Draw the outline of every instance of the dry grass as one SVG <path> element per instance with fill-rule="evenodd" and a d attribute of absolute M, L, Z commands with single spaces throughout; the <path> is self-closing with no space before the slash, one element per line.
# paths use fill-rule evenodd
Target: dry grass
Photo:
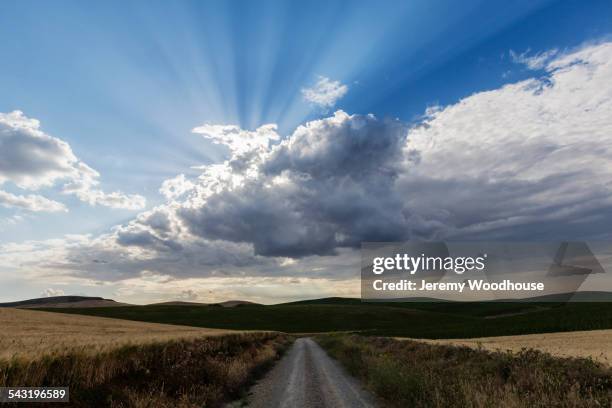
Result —
<path fill-rule="evenodd" d="M 134 345 L 127 345 L 95 353 L 75 351 L 52 355 L 42 355 L 37 359 L 13 359 L 0 362 L 0 386 L 66 386 L 70 388 L 70 403 L 66 406 L 79 407 L 138 408 L 142 407 L 175 408 L 217 407 L 240 396 L 258 374 L 273 363 L 290 343 L 291 339 L 283 334 L 259 332 L 235 334 Z"/>
<path fill-rule="evenodd" d="M 524 349 L 537 349 L 558 357 L 576 357 L 591 358 L 602 363 L 610 365 L 612 361 L 612 330 L 594 330 L 592 331 L 584 331 L 506 336 L 466 339 L 436 340 L 418 340 L 432 344 L 440 344 L 464 346 L 475 348 L 482 348 L 493 351 L 507 351 L 518 352 Z"/>
<path fill-rule="evenodd" d="M 44 354 L 59 354 L 78 351 L 95 353 L 127 345 L 147 344 L 179 339 L 191 339 L 206 336 L 213 336 L 238 332 L 219 329 L 207 329 L 184 326 L 157 324 L 98 317 L 72 315 L 39 311 L 4 308 L 0 308 L 0 359 L 23 358 L 35 359 Z"/>
<path fill-rule="evenodd" d="M 492 352 L 473 348 L 409 341 L 399 341 L 389 338 L 364 337 L 353 335 L 329 335 L 318 338 L 319 343 L 375 394 L 379 396 L 385 406 L 397 407 L 482 408 L 496 407 L 529 408 L 612 407 L 612 368 L 589 359 L 555 357 L 537 350 L 524 350 L 517 353 Z"/>

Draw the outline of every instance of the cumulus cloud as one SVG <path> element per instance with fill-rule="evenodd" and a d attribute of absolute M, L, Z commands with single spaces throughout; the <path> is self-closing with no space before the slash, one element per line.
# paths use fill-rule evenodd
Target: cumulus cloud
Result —
<path fill-rule="evenodd" d="M 279 279 L 298 275 L 328 279 L 353 276 L 359 269 L 356 249 L 362 241 L 394 241 L 408 239 L 611 239 L 608 225 L 612 216 L 612 118 L 612 88 L 608 85 L 612 72 L 612 43 L 603 43 L 554 57 L 544 67 L 547 76 L 509 84 L 497 89 L 474 94 L 452 105 L 429 110 L 419 124 L 409 126 L 399 121 L 339 111 L 329 117 L 306 123 L 282 140 L 270 124 L 250 132 L 234 126 L 202 125 L 193 132 L 228 147 L 229 157 L 225 162 L 202 167 L 202 174 L 198 178 L 177 177 L 161 187 L 169 202 L 143 213 L 105 235 L 68 245 L 52 243 L 37 249 L 36 259 L 46 259 L 44 268 L 95 279 L 153 281 L 179 279 L 262 276 Z M 0 264 L 23 258 L 19 248 L 2 247 L 0 251 Z M 48 255 L 48 245 L 61 246 L 62 255 Z M 142 271 L 153 273 L 143 277 Z"/>
<path fill-rule="evenodd" d="M 0 186 L 10 181 L 21 189 L 34 191 L 44 187 L 49 187 L 63 181 L 62 193 L 77 195 L 79 199 L 92 205 L 100 205 L 115 208 L 142 209 L 145 204 L 145 199 L 138 195 L 127 195 L 119 191 L 106 193 L 99 189 L 99 173 L 77 158 L 68 144 L 62 140 L 47 134 L 42 131 L 38 120 L 26 117 L 20 110 L 9 113 L 0 113 Z M 65 209 L 61 204 L 37 195 L 18 196 L 4 192 L 0 198 L 5 204 L 34 211 L 60 211 Z"/>
<path fill-rule="evenodd" d="M 553 49 L 529 55 L 532 51 L 529 49 L 522 53 L 518 53 L 512 50 L 509 51 L 510 58 L 514 63 L 523 65 L 530 70 L 539 70 L 545 68 L 551 59 L 557 55 L 559 51 L 557 49 Z"/>
<path fill-rule="evenodd" d="M 291 137 L 285 140 L 263 155 L 252 165 L 255 170 L 246 171 L 241 183 L 226 184 L 224 189 L 191 200 L 191 204 L 183 205 L 176 211 L 182 222 L 192 234 L 203 238 L 251 243 L 257 255 L 299 257 L 309 255 L 332 254 L 337 246 L 355 246 L 366 236 L 388 239 L 401 237 L 401 226 L 392 221 L 400 208 L 397 198 L 391 190 L 399 169 L 402 142 L 406 135 L 406 127 L 397 121 L 381 121 L 372 116 L 349 115 L 339 110 L 333 117 L 311 122 L 298 128 Z"/>
<path fill-rule="evenodd" d="M 547 64 L 548 78 L 530 79 L 492 91 L 476 94 L 438 112 L 421 126 L 410 132 L 404 151 L 419 151 L 420 161 L 398 183 L 398 189 L 419 192 L 410 196 L 405 204 L 415 217 L 413 225 L 422 224 L 422 230 L 437 236 L 463 236 L 469 234 L 482 238 L 488 236 L 530 238 L 562 238 L 609 237 L 610 233 L 603 227 L 612 214 L 612 168 L 608 159 L 612 156 L 612 121 L 608 113 L 612 107 L 612 89 L 606 85 L 612 72 L 612 43 L 605 43 L 560 56 Z"/>
<path fill-rule="evenodd" d="M 280 140 L 277 131 L 277 126 L 274 124 L 266 124 L 253 131 L 244 130 L 237 126 L 233 125 L 214 125 L 204 124 L 204 125 L 194 128 L 192 132 L 212 141 L 217 144 L 221 144 L 227 146 L 234 155 L 240 156 L 255 151 L 260 151 L 268 149 L 272 141 Z"/>
<path fill-rule="evenodd" d="M 57 180 L 78 177 L 79 171 L 74 165 L 80 163 L 66 142 L 43 133 L 40 129 L 40 124 L 38 120 L 29 118 L 19 111 L 15 111 L 7 114 L 0 113 L 0 183 L 11 181 L 21 188 L 34 190 L 54 184 Z"/>
<path fill-rule="evenodd" d="M 188 301 L 193 301 L 197 300 L 199 296 L 198 293 L 193 290 L 189 289 L 187 290 L 183 290 L 178 297 L 179 300 Z"/>
<path fill-rule="evenodd" d="M 194 183 L 187 179 L 183 173 L 171 179 L 165 180 L 158 191 L 168 199 L 175 199 L 180 197 L 195 187 Z"/>
<path fill-rule="evenodd" d="M 548 76 L 542 79 L 531 79 L 473 95 L 451 106 L 428 111 L 423 122 L 410 129 L 400 122 L 378 119 L 371 115 L 349 115 L 341 111 L 328 118 L 310 122 L 300 127 L 290 136 L 250 161 L 248 171 L 228 170 L 240 183 L 221 183 L 221 188 L 194 195 L 176 208 L 177 219 L 190 234 L 203 238 L 251 244 L 257 255 L 292 257 L 333 254 L 337 248 L 358 246 L 361 241 L 446 238 L 473 236 L 502 236 L 506 238 L 599 236 L 606 233 L 600 222 L 612 213 L 611 120 L 612 92 L 606 84 L 612 72 L 612 44 L 606 43 L 558 56 L 546 65 Z"/>
<path fill-rule="evenodd" d="M 61 296 L 65 295 L 65 292 L 62 290 L 60 289 L 48 288 L 41 293 L 41 297 L 50 297 Z"/>
<path fill-rule="evenodd" d="M 335 81 L 321 75 L 314 86 L 310 88 L 303 88 L 301 92 L 305 100 L 326 109 L 331 108 L 335 105 L 337 101 L 343 97 L 348 91 L 348 86 L 343 84 L 339 81 Z"/>

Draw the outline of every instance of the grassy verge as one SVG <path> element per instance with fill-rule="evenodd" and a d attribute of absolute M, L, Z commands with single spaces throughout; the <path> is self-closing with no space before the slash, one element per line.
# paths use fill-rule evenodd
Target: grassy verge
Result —
<path fill-rule="evenodd" d="M 268 333 L 249 333 L 214 337 L 208 337 L 151 344 L 126 346 L 96 354 L 78 352 L 43 356 L 34 360 L 28 360 L 23 358 L 0 362 L 0 386 L 70 386 L 71 407 L 215 407 L 230 399 L 238 397 L 259 373 L 273 363 L 290 343 L 290 338 L 282 334 Z"/>
<path fill-rule="evenodd" d="M 320 336 L 317 340 L 330 355 L 338 360 L 368 388 L 390 406 L 404 407 L 612 407 L 612 369 L 588 359 L 556 358 L 536 350 L 525 350 L 516 354 L 484 351 L 461 347 L 425 344 L 417 342 L 349 335 Z"/>

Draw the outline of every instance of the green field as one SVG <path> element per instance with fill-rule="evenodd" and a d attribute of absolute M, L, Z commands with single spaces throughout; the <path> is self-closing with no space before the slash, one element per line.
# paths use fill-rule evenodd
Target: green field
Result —
<path fill-rule="evenodd" d="M 254 330 L 273 330 L 291 333 L 311 333 L 341 331 L 358 331 L 365 335 L 388 336 L 401 336 L 419 338 L 463 338 L 583 330 L 612 329 L 612 303 L 597 302 L 589 303 L 501 303 L 497 302 L 475 303 L 362 303 L 357 299 L 346 299 L 332 298 L 272 306 L 246 306 L 230 308 L 184 305 L 159 305 L 99 308 L 46 309 L 49 311 L 99 316 L 141 321 L 215 328 Z"/>

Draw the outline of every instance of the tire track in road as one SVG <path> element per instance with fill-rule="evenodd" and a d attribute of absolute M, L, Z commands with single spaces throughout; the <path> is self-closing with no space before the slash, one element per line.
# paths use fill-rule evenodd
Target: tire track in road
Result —
<path fill-rule="evenodd" d="M 335 361 L 331 359 L 321 347 L 310 338 L 299 338 L 285 355 L 269 373 L 253 387 L 247 400 L 247 406 L 253 408 L 306 408 L 335 407 L 357 408 L 376 407 L 374 398 L 360 386 L 357 380 L 348 375 L 344 369 Z"/>

